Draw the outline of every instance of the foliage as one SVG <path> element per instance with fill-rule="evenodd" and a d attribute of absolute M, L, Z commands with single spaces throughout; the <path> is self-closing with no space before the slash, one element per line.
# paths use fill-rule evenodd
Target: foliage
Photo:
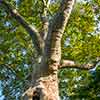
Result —
<path fill-rule="evenodd" d="M 7 100 L 19 100 L 19 98 L 23 92 L 25 88 L 27 88 L 29 80 L 28 74 L 32 71 L 32 66 L 34 66 L 34 62 L 36 61 L 36 53 L 30 37 L 29 36 L 22 26 L 20 26 L 18 22 L 14 19 L 12 17 L 0 3 L 0 71 L 0 79 L 2 83 L 3 94 Z M 91 0 L 84 2 L 77 2 L 75 6 L 74 7 L 73 11 L 65 30 L 62 40 L 62 58 L 71 59 L 79 63 L 85 63 L 95 61 L 96 57 L 100 57 L 100 45 L 99 47 L 100 41 L 99 24 L 98 24 L 100 20 L 100 14 L 99 16 L 100 10 L 100 4 L 99 0 Z M 59 71 L 59 78 L 60 84 L 59 82 L 60 94 L 61 98 L 65 98 L 72 100 L 80 100 L 84 98 L 86 100 L 92 99 L 95 100 L 99 100 L 100 94 L 100 78 L 99 80 L 100 74 L 100 67 L 99 65 L 95 71 L 83 71 L 70 69 L 64 69 Z M 9 0 L 9 3 L 16 7 L 16 8 L 23 17 L 32 25 L 36 25 L 36 27 L 41 31 L 42 23 L 40 18 L 40 14 L 43 13 L 44 7 L 42 0 L 19 0 L 13 1 L 15 0 Z M 55 13 L 59 6 L 59 0 L 53 0 L 56 1 L 51 3 L 49 8 L 48 9 L 48 18 L 51 18 Z"/>
<path fill-rule="evenodd" d="M 74 69 L 68 70 L 61 70 L 59 74 L 60 84 L 59 83 L 60 89 L 60 93 L 62 100 L 83 100 L 81 99 L 88 100 L 99 100 L 100 96 L 100 78 L 99 80 L 100 74 L 100 70 L 97 69 L 100 67 L 99 65 L 96 70 L 96 71 L 93 70 L 89 71 L 73 70 Z M 65 98 L 67 99 L 64 99 Z"/>

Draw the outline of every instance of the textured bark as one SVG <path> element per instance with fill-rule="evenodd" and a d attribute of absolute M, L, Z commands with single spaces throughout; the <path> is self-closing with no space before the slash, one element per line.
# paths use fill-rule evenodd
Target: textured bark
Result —
<path fill-rule="evenodd" d="M 50 69 L 49 71 L 49 66 L 52 64 L 47 64 L 41 63 L 39 66 L 38 64 L 36 68 L 34 68 L 32 75 L 32 81 L 33 79 L 32 84 L 32 86 L 23 94 L 24 100 L 59 100 L 59 93 L 58 88 L 58 84 L 57 69 L 55 73 L 52 73 Z M 35 99 L 32 99 L 33 98 Z M 37 98 L 39 99 L 36 99 Z"/>
<path fill-rule="evenodd" d="M 62 0 L 61 4 L 58 11 L 55 15 L 51 20 L 49 24 L 48 34 L 47 37 L 45 47 L 45 54 L 49 59 L 50 62 L 53 62 L 51 61 L 58 63 L 59 63 L 59 62 L 61 59 L 61 41 L 62 35 L 64 31 L 65 27 L 67 23 L 73 7 L 75 0 Z"/>
<path fill-rule="evenodd" d="M 38 83 L 39 85 L 35 87 L 40 87 L 37 89 L 41 89 L 40 94 L 39 92 L 40 96 L 40 100 L 59 100 L 58 86 L 58 81 L 57 74 L 50 74 L 52 75 L 48 75 L 41 78 L 40 79 Z"/>

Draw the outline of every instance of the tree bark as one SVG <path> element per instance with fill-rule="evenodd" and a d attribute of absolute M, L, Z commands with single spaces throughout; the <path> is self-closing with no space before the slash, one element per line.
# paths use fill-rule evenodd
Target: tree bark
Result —
<path fill-rule="evenodd" d="M 85 64 L 78 64 L 74 61 L 70 60 L 62 60 L 60 65 L 59 68 L 59 69 L 66 68 L 74 68 L 78 69 L 87 70 L 95 68 L 98 63 L 100 62 L 100 57 L 98 60 L 97 58 L 94 62 Z"/>
<path fill-rule="evenodd" d="M 58 85 L 58 81 L 57 70 L 51 71 L 52 70 L 48 68 L 51 66 L 55 67 L 54 66 L 58 67 L 57 66 L 57 65 L 49 63 L 42 63 L 38 65 L 37 65 L 36 69 L 34 66 L 34 69 L 32 73 L 32 85 L 23 95 L 24 98 L 22 99 L 27 100 L 60 100 L 59 97 L 59 90 L 58 92 L 59 88 Z"/>

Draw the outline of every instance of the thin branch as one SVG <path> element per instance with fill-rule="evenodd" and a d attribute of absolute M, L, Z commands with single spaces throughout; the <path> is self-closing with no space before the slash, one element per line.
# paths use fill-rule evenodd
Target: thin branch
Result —
<path fill-rule="evenodd" d="M 44 41 L 46 39 L 48 31 L 48 27 L 49 23 L 47 18 L 48 17 L 44 16 L 41 15 L 42 28 L 40 34 Z"/>
<path fill-rule="evenodd" d="M 41 35 L 44 40 L 46 39 L 48 31 L 48 27 L 49 23 L 48 18 L 48 13 L 49 3 L 44 0 L 42 0 L 43 6 L 42 13 L 40 13 L 40 17 L 42 24 Z"/>
<path fill-rule="evenodd" d="M 13 17 L 22 25 L 29 34 L 31 36 L 32 40 L 33 43 L 35 47 L 38 52 L 38 54 L 41 54 L 42 49 L 43 45 L 43 41 L 40 35 L 36 29 L 25 21 L 25 19 L 18 13 L 16 9 L 13 9 L 11 5 L 3 0 L 1 2 L 1 4 L 3 4 L 7 10 L 11 15 Z"/>
<path fill-rule="evenodd" d="M 82 65 L 83 64 L 78 64 L 73 61 L 69 60 L 62 60 L 60 65 L 59 68 L 59 69 L 66 68 L 74 68 L 86 70 L 92 69 L 96 67 L 96 66 L 100 61 L 100 60 L 98 60 L 93 63 L 84 64 Z"/>

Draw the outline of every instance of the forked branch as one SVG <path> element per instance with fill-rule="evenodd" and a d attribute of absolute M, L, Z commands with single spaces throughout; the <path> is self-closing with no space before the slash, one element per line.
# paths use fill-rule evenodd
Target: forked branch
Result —
<path fill-rule="evenodd" d="M 51 27 L 52 25 L 53 31 L 57 31 L 58 33 L 58 31 L 62 33 L 63 33 L 66 25 L 70 16 L 72 10 L 75 2 L 75 0 L 61 0 L 61 3 L 59 8 L 57 12 L 53 18 L 52 21 L 51 25 L 52 23 Z"/>
<path fill-rule="evenodd" d="M 43 41 L 40 35 L 36 29 L 28 23 L 27 23 L 23 17 L 18 13 L 16 9 L 13 9 L 13 8 L 9 3 L 4 1 L 5 0 L 2 0 L 1 3 L 11 15 L 11 16 L 15 18 L 16 20 L 17 21 L 22 25 L 29 34 L 32 39 L 32 41 L 34 45 L 34 46 L 38 52 L 38 54 L 41 54 L 43 43 Z"/>
<path fill-rule="evenodd" d="M 46 56 L 49 56 L 47 57 L 57 62 L 58 61 L 61 59 L 61 41 L 62 35 L 65 29 L 65 27 L 67 23 L 72 10 L 73 6 L 75 2 L 75 0 L 61 0 L 61 3 L 59 8 L 57 12 L 50 21 L 49 26 L 48 32 L 45 45 L 45 50 Z"/>

